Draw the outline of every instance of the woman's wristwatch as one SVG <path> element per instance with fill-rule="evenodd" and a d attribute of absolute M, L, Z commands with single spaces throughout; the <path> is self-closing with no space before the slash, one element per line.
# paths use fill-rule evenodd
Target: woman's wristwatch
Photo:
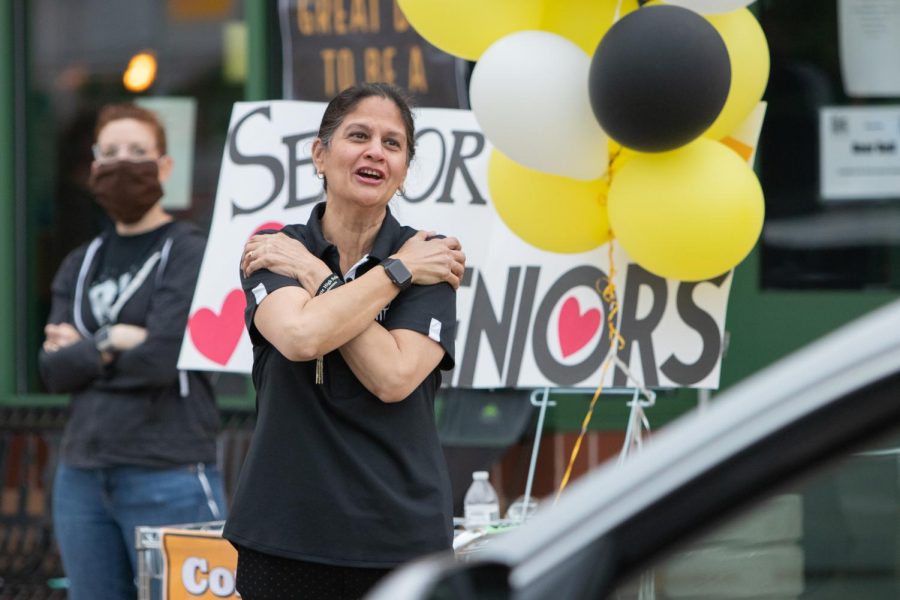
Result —
<path fill-rule="evenodd" d="M 93 338 L 94 344 L 98 351 L 103 352 L 113 352 L 114 350 L 110 336 L 110 325 L 107 324 L 101 327 L 94 333 Z"/>
<path fill-rule="evenodd" d="M 391 258 L 387 258 L 380 263 L 389 278 L 401 291 L 407 289 L 412 283 L 412 274 L 399 259 Z"/>

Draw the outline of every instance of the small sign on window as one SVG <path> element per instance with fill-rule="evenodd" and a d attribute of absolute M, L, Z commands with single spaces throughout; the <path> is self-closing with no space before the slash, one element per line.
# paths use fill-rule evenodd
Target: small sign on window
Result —
<path fill-rule="evenodd" d="M 870 107 L 827 107 L 820 110 L 820 190 L 824 201 L 900 198 L 900 106 L 874 106 Z"/>

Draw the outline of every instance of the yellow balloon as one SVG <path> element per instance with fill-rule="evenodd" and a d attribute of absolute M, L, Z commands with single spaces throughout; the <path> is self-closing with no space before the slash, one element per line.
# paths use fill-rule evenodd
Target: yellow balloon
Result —
<path fill-rule="evenodd" d="M 759 237 L 763 223 L 764 203 L 762 189 L 752 169 L 732 150 L 717 141 L 701 138 L 669 153 L 639 154 L 627 162 L 611 181 L 608 199 L 608 217 L 615 236 L 632 259 L 647 270 L 662 277 L 688 281 L 704 280 L 726 272 L 738 264 L 751 251 Z"/>
<path fill-rule="evenodd" d="M 414 29 L 431 44 L 450 54 L 470 60 L 477 60 L 490 45 L 502 37 L 517 31 L 539 29 L 543 8 L 543 0 L 492 0 L 488 4 L 482 0 L 398 0 L 399 6 Z"/>
<path fill-rule="evenodd" d="M 502 220 L 515 234 L 528 243 L 543 250 L 560 253 L 579 253 L 593 249 L 609 241 L 610 235 L 605 203 L 608 183 L 602 179 L 587 181 L 539 172 L 520 165 L 495 149 L 491 155 L 488 168 L 488 184 L 492 201 Z"/>
<path fill-rule="evenodd" d="M 731 84 L 726 102 L 718 117 L 703 135 L 717 141 L 732 133 L 748 116 L 763 96 L 769 78 L 770 64 L 769 50 L 765 35 L 758 21 L 748 9 L 740 9 L 734 11 L 705 17 L 719 32 L 727 47 L 731 66 Z"/>
<path fill-rule="evenodd" d="M 618 0 L 545 0 L 542 24 L 540 28 L 546 31 L 560 35 L 575 43 L 592 57 L 601 38 L 612 25 Z M 620 12 L 620 17 L 638 8 L 638 0 L 623 0 Z"/>

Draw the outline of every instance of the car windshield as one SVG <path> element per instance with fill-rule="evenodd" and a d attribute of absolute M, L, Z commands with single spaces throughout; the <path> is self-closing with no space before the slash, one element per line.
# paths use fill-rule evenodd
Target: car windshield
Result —
<path fill-rule="evenodd" d="M 616 588 L 608 598 L 649 600 L 676 599 L 807 599 L 824 600 L 900 598 L 900 435 L 900 430 L 828 466 L 811 477 L 765 497 L 751 508 L 688 545 L 682 546 L 653 563 L 649 569 Z"/>

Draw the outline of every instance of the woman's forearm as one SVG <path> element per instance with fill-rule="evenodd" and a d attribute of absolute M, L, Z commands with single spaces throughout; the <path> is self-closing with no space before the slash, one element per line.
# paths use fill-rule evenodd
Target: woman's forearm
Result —
<path fill-rule="evenodd" d="M 360 334 L 374 321 L 376 317 L 397 295 L 398 289 L 389 279 L 383 269 L 375 268 L 348 284 L 339 287 L 319 296 L 310 297 L 309 293 L 296 288 L 282 288 L 272 293 L 258 307 L 254 322 L 259 332 L 277 348 L 288 359 L 298 361 L 312 360 L 336 349 Z"/>
<path fill-rule="evenodd" d="M 407 398 L 438 365 L 444 353 L 443 348 L 434 341 L 415 331 L 400 329 L 388 331 L 378 323 L 372 323 L 362 333 L 340 347 L 340 353 L 359 381 L 374 395 L 386 403 L 398 402 Z"/>

